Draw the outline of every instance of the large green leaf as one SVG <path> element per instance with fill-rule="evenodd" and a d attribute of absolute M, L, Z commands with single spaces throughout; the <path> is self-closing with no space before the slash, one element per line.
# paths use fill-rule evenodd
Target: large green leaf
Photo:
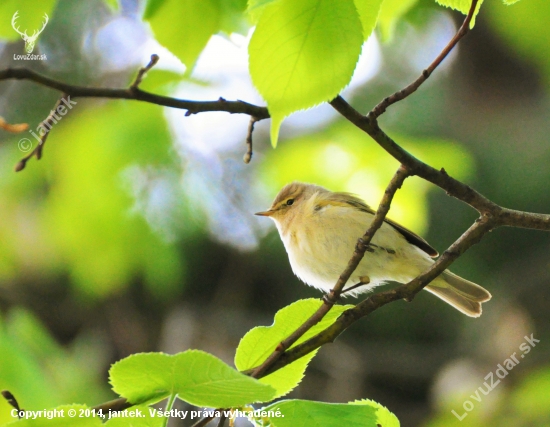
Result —
<path fill-rule="evenodd" d="M 182 61 L 190 71 L 198 57 L 212 35 L 218 31 L 220 24 L 220 15 L 219 2 L 215 0 L 165 0 L 161 2 L 153 0 L 148 6 L 144 18 L 148 20 L 159 43 L 166 47 Z"/>
<path fill-rule="evenodd" d="M 459 11 L 466 15 L 470 9 L 472 4 L 472 0 L 436 0 L 436 2 L 442 5 Z M 470 28 L 474 28 L 476 17 L 479 12 L 481 6 L 484 0 L 478 0 L 478 1 L 474 15 L 470 24 Z"/>
<path fill-rule="evenodd" d="M 265 424 L 269 421 L 271 427 L 308 427 L 312 426 L 335 427 L 345 426 L 350 427 L 399 427 L 400 424 L 396 416 L 383 406 L 375 402 L 368 400 L 357 401 L 349 404 L 339 404 L 300 400 L 287 400 L 275 403 L 261 410 L 266 411 L 272 411 L 275 415 L 262 420 L 258 424 Z"/>
<path fill-rule="evenodd" d="M 235 355 L 235 366 L 242 371 L 258 366 L 274 351 L 278 344 L 286 338 L 309 318 L 323 303 L 316 299 L 305 299 L 296 302 L 280 310 L 276 313 L 273 325 L 268 327 L 256 327 L 249 331 L 240 342 Z M 316 350 L 287 366 L 265 377 L 260 379 L 261 382 L 273 386 L 277 392 L 276 396 L 279 397 L 288 393 L 298 385 L 303 377 L 306 367 L 317 351 Z M 346 306 L 334 306 L 327 315 L 300 338 L 293 346 L 305 341 L 329 326 L 346 310 L 354 306 L 348 305 Z"/>
<path fill-rule="evenodd" d="M 376 25 L 380 12 L 384 0 L 355 0 L 355 5 L 360 17 L 363 30 L 363 34 L 365 41 L 370 36 Z"/>
<path fill-rule="evenodd" d="M 134 403 L 157 401 L 174 394 L 195 406 L 214 407 L 236 407 L 255 402 L 265 402 L 274 399 L 275 391 L 272 387 L 240 373 L 212 355 L 202 351 L 194 350 L 190 350 L 174 355 L 169 355 L 161 353 L 143 353 L 130 356 L 114 364 L 110 370 L 110 379 L 114 391 Z"/>
<path fill-rule="evenodd" d="M 363 39 L 361 22 L 353 0 L 301 0 L 280 0 L 265 6 L 249 45 L 249 67 L 253 83 L 267 102 L 271 118 L 271 139 L 274 146 L 277 142 L 280 125 L 284 118 L 295 111 L 309 108 L 334 98 L 350 81 L 361 50 Z"/>
<path fill-rule="evenodd" d="M 271 3 L 279 0 L 248 0 L 247 11 L 250 16 L 254 22 L 258 22 L 257 21 L 261 15 L 265 7 L 266 6 Z"/>

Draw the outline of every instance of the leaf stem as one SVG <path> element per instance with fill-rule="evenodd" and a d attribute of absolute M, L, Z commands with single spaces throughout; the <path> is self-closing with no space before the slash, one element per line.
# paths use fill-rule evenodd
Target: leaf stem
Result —
<path fill-rule="evenodd" d="M 175 394 L 171 394 L 168 399 L 166 404 L 165 409 L 166 412 L 170 412 L 173 407 L 174 404 L 177 397 L 177 393 L 173 393 Z M 168 422 L 170 417 L 168 416 L 166 416 L 163 421 L 162 426 L 163 427 L 167 427 Z"/>

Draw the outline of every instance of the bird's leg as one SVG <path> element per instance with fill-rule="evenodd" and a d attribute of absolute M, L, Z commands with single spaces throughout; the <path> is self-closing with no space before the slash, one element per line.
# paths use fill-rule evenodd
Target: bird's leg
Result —
<path fill-rule="evenodd" d="M 342 291 L 341 294 L 343 294 L 357 288 L 361 286 L 366 285 L 370 283 L 370 278 L 367 276 L 360 276 L 359 279 L 360 281 L 356 284 Z"/>

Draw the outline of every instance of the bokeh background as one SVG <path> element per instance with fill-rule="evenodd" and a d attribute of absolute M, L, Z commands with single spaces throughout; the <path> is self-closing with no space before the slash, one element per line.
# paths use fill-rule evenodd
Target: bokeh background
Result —
<path fill-rule="evenodd" d="M 74 99 L 78 105 L 53 128 L 40 161 L 31 160 L 24 171 L 15 174 L 13 167 L 24 154 L 20 140 L 30 135 L 0 132 L 0 388 L 12 391 L 25 409 L 40 409 L 73 402 L 95 405 L 116 397 L 108 388 L 108 365 L 132 353 L 150 351 L 178 352 L 191 348 L 206 350 L 231 364 L 240 338 L 253 326 L 270 324 L 276 311 L 298 299 L 321 296 L 294 277 L 273 223 L 252 213 L 267 208 L 280 187 L 293 180 L 314 182 L 334 190 L 355 192 L 375 206 L 398 164 L 366 136 L 341 119 L 326 105 L 295 115 L 284 122 L 278 149 L 270 148 L 267 120 L 256 125 L 253 162 L 243 164 L 248 117 L 209 112 L 186 117 L 183 111 L 135 102 L 103 99 Z M 400 302 L 386 306 L 354 325 L 333 344 L 324 347 L 310 365 L 302 382 L 290 397 L 340 403 L 370 397 L 396 413 L 403 426 L 550 426 L 550 236 L 543 232 L 499 228 L 460 258 L 451 269 L 488 289 L 494 294 L 479 320 L 467 318 L 426 293 L 410 303 Z M 485 0 L 475 28 L 421 89 L 408 99 L 390 108 L 380 121 L 386 131 L 411 152 L 436 168 L 442 167 L 500 205 L 521 210 L 550 213 L 550 4 L 545 0 L 524 0 L 510 7 L 497 0 Z M 125 87 L 154 52 L 162 59 L 141 85 L 145 90 L 188 99 L 239 99 L 262 104 L 248 77 L 246 47 L 252 26 L 244 13 L 246 0 L 156 1 L 153 11 L 140 1 L 53 1 L 8 0 L 0 3 L 0 68 L 26 66 L 60 81 L 96 87 Z M 405 1 L 398 14 L 387 16 L 365 46 L 353 80 L 343 95 L 363 112 L 416 77 L 454 34 L 463 17 L 428 0 Z M 389 215 L 428 239 L 441 253 L 475 220 L 477 212 L 420 179 L 411 178 L 400 192 Z M 0 115 L 10 123 L 28 123 L 33 130 L 47 115 L 61 94 L 28 81 L 0 81 Z M 14 55 L 23 53 L 24 43 L 11 27 L 11 18 L 18 9 L 22 28 L 39 28 L 44 11 L 51 16 L 34 52 L 48 56 L 44 61 L 14 61 Z M 479 402 L 469 397 L 510 357 L 531 334 L 540 342 Z M 8 404 L 0 400 L 0 422 L 11 421 Z M 473 408 L 461 422 L 451 413 L 464 414 L 464 400 L 471 400 Z"/>

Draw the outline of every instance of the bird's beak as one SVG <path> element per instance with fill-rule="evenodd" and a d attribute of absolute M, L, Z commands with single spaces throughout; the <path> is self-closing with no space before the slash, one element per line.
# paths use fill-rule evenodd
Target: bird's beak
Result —
<path fill-rule="evenodd" d="M 273 210 L 269 210 L 267 211 L 259 212 L 255 213 L 255 215 L 260 216 L 265 216 L 269 217 L 273 215 L 276 212 Z"/>

